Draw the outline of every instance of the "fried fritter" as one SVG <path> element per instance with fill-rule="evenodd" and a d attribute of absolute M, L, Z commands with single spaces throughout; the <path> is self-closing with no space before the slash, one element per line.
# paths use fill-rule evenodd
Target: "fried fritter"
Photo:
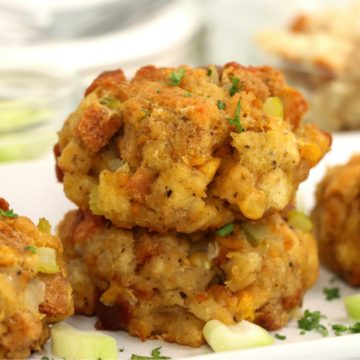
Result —
<path fill-rule="evenodd" d="M 72 286 L 74 290 L 75 311 L 79 314 L 96 314 L 98 318 L 97 328 L 114 330 L 123 329 L 143 340 L 147 338 L 160 338 L 167 341 L 192 346 L 198 346 L 205 342 L 201 333 L 205 322 L 211 319 L 217 319 L 227 324 L 246 319 L 259 324 L 270 330 L 277 329 L 284 325 L 301 304 L 304 293 L 315 283 L 318 272 L 318 262 L 316 244 L 311 234 L 290 227 L 280 215 L 276 214 L 256 223 L 246 222 L 234 224 L 233 232 L 225 236 L 221 236 L 214 232 L 210 233 L 185 234 L 173 233 L 159 234 L 138 228 L 131 231 L 117 228 L 108 221 L 89 212 L 73 211 L 66 215 L 59 227 L 59 235 L 63 243 Z"/>
<path fill-rule="evenodd" d="M 89 87 L 79 107 L 67 120 L 59 135 L 59 142 L 55 149 L 58 177 L 64 182 L 65 195 L 83 210 L 90 210 L 97 215 L 103 215 L 118 227 L 131 228 L 138 226 L 164 233 L 173 230 L 184 233 L 217 228 L 236 219 L 246 218 L 255 220 L 284 209 L 293 198 L 299 183 L 307 177 L 310 170 L 329 149 L 331 138 L 313 125 L 300 125 L 301 118 L 308 106 L 301 94 L 287 86 L 281 74 L 270 67 L 244 67 L 233 62 L 222 67 L 196 68 L 185 66 L 177 68 L 157 68 L 149 66 L 140 69 L 132 80 L 127 80 L 121 70 L 103 73 Z"/>
<path fill-rule="evenodd" d="M 319 247 L 319 254 L 321 262 L 330 269 L 341 276 L 345 281 L 354 286 L 360 285 L 360 154 L 352 157 L 348 163 L 330 168 L 324 178 L 318 186 L 316 194 L 316 206 L 313 211 L 312 215 L 317 239 Z"/>
<path fill-rule="evenodd" d="M 62 255 L 63 250 L 59 239 L 50 234 L 50 226 L 45 219 L 41 219 L 38 228 L 26 217 L 18 216 L 9 210 L 7 202 L 0 198 L 0 359 L 20 359 L 27 358 L 32 351 L 39 350 L 49 337 L 50 333 L 49 325 L 62 320 L 73 313 L 73 303 L 71 295 L 71 288 L 66 276 L 65 265 Z M 56 261 L 52 265 L 49 258 L 41 258 L 40 254 L 56 255 Z"/>

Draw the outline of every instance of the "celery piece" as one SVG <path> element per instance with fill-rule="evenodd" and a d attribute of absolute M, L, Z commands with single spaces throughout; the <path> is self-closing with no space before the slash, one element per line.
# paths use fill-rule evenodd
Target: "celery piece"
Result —
<path fill-rule="evenodd" d="M 263 110 L 267 115 L 275 117 L 282 119 L 284 118 L 283 109 L 283 105 L 281 100 L 279 97 L 275 96 L 275 97 L 268 97 L 263 105 Z"/>
<path fill-rule="evenodd" d="M 38 247 L 36 252 L 38 256 L 38 271 L 44 273 L 48 273 L 50 274 L 59 272 L 60 270 L 57 263 L 56 258 L 56 253 L 55 249 L 47 247 Z"/>
<path fill-rule="evenodd" d="M 290 210 L 288 213 L 288 224 L 293 227 L 301 230 L 307 232 L 312 231 L 310 230 L 314 227 L 313 226 L 311 219 L 303 213 L 297 210 Z"/>
<path fill-rule="evenodd" d="M 356 295 L 352 295 L 345 297 L 343 300 L 345 305 L 346 311 L 347 309 L 348 316 L 355 320 L 360 320 L 360 294 L 354 294 Z"/>
<path fill-rule="evenodd" d="M 266 330 L 259 326 L 250 322 L 243 320 L 235 325 L 226 326 L 226 325 L 217 320 L 210 320 L 205 325 L 203 329 L 203 333 L 206 340 L 210 347 L 216 352 L 229 351 L 247 348 L 270 345 L 274 342 L 273 338 Z"/>
<path fill-rule="evenodd" d="M 51 346 L 53 355 L 66 359 L 77 360 L 87 359 L 88 360 L 96 360 L 100 359 L 105 360 L 111 360 L 118 359 L 118 354 L 116 340 L 112 337 L 102 333 L 94 331 L 80 331 L 65 323 L 60 323 L 53 326 L 51 330 Z"/>

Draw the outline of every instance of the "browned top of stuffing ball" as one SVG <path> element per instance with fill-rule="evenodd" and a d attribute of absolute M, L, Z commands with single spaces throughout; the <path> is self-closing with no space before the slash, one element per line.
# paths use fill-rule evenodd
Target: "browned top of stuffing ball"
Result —
<path fill-rule="evenodd" d="M 237 218 L 257 219 L 286 207 L 293 197 L 299 183 L 306 178 L 310 169 L 319 161 L 329 148 L 330 136 L 321 132 L 313 125 L 301 125 L 301 118 L 308 106 L 300 93 L 286 85 L 282 75 L 270 67 L 246 67 L 230 62 L 223 67 L 193 68 L 186 66 L 175 68 L 159 68 L 148 66 L 142 68 L 128 81 L 121 70 L 103 73 L 88 87 L 84 99 L 74 113 L 70 115 L 59 135 L 59 143 L 56 149 L 58 172 L 63 181 L 66 195 L 82 209 L 90 209 L 94 214 L 103 215 L 120 227 L 140 226 L 159 231 L 175 230 L 186 233 L 218 227 Z"/>
<path fill-rule="evenodd" d="M 60 240 L 50 234 L 50 225 L 45 219 L 41 219 L 37 227 L 27 218 L 16 214 L 4 199 L 0 198 L 0 313 L 0 359 L 20 359 L 27 358 L 32 351 L 40 349 L 50 335 L 49 324 L 57 322 L 72 314 L 73 310 L 73 304 L 71 294 L 71 288 L 66 276 L 65 265 L 62 255 L 63 249 Z M 52 267 L 47 268 L 44 264 L 50 256 L 43 257 L 45 248 L 46 254 L 52 253 L 53 259 Z"/>

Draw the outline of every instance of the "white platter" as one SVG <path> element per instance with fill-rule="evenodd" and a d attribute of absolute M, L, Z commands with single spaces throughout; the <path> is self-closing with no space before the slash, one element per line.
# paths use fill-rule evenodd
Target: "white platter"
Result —
<path fill-rule="evenodd" d="M 300 336 L 295 319 L 278 332 L 287 337 L 284 341 L 276 340 L 272 346 L 233 352 L 215 354 L 206 346 L 195 349 L 189 347 L 174 345 L 159 341 L 150 340 L 143 343 L 139 340 L 128 335 L 124 332 L 114 332 L 109 334 L 115 337 L 119 348 L 125 348 L 125 352 L 119 352 L 119 359 L 130 359 L 132 353 L 149 356 L 152 348 L 162 346 L 162 354 L 177 359 L 181 358 L 202 360 L 239 359 L 245 360 L 258 359 L 268 360 L 295 359 L 360 359 L 360 334 L 335 337 L 331 330 L 328 337 L 324 338 L 315 332 L 310 332 Z M 63 195 L 62 186 L 56 182 L 54 171 L 54 162 L 50 154 L 42 159 L 29 162 L 20 162 L 0 165 L 0 196 L 6 198 L 17 212 L 29 216 L 34 222 L 45 215 L 54 225 L 58 223 L 66 211 L 75 207 Z M 351 133 L 335 135 L 332 150 L 311 174 L 307 181 L 300 186 L 298 197 L 299 206 L 307 210 L 311 209 L 314 203 L 313 196 L 316 183 L 321 179 L 327 166 L 334 164 L 346 162 L 352 154 L 356 152 L 360 153 L 360 131 Z M 318 310 L 328 317 L 321 322 L 330 328 L 329 324 L 338 323 L 351 324 L 346 318 L 346 313 L 341 300 L 326 301 L 323 292 L 323 287 L 339 286 L 342 296 L 360 291 L 347 286 L 340 279 L 330 284 L 333 275 L 322 269 L 317 285 L 305 296 L 303 309 Z M 94 318 L 75 316 L 67 321 L 79 329 L 93 329 Z M 43 353 L 32 354 L 31 359 L 40 359 L 44 355 L 51 357 L 48 343 Z"/>

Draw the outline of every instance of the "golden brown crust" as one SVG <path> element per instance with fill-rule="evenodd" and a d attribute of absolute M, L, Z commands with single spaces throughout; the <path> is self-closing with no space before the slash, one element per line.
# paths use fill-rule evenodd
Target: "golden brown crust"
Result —
<path fill-rule="evenodd" d="M 228 63 L 224 67 L 194 68 L 183 66 L 176 68 L 159 68 L 147 66 L 139 70 L 130 82 L 117 72 L 101 75 L 93 84 L 79 107 L 68 119 L 59 135 L 57 166 L 64 175 L 63 181 L 66 195 L 81 208 L 106 217 L 119 227 L 130 228 L 141 226 L 160 232 L 174 230 L 185 233 L 216 228 L 236 219 L 258 219 L 284 209 L 293 198 L 300 181 L 306 178 L 310 169 L 321 159 L 330 146 L 330 137 L 316 128 L 300 125 L 300 119 L 308 107 L 301 94 L 287 86 L 282 75 L 270 67 L 245 67 L 235 63 Z M 268 97 L 279 97 L 284 107 L 284 119 L 265 113 L 263 106 Z M 238 116 L 243 132 L 235 122 Z"/>
<path fill-rule="evenodd" d="M 118 130 L 121 124 L 120 117 L 116 114 L 109 115 L 107 110 L 100 106 L 93 105 L 95 106 L 90 106 L 85 109 L 76 127 L 77 135 L 87 149 L 88 150 L 95 153 L 97 152 L 108 143 L 111 138 Z"/>
<path fill-rule="evenodd" d="M 74 211 L 67 214 L 59 227 L 59 234 L 63 242 L 67 261 L 70 271 L 70 281 L 75 290 L 74 299 L 76 312 L 80 314 L 96 314 L 98 318 L 97 328 L 114 330 L 123 329 L 143 340 L 147 338 L 160 338 L 166 341 L 197 347 L 204 342 L 202 331 L 204 323 L 211 319 L 217 319 L 227 324 L 231 324 L 242 319 L 253 321 L 271 330 L 278 329 L 285 324 L 301 304 L 304 293 L 315 283 L 318 272 L 318 265 L 316 245 L 312 235 L 291 228 L 278 214 L 257 223 L 257 230 L 261 236 L 258 243 L 251 245 L 243 223 L 234 224 L 234 233 L 224 237 L 218 236 L 214 233 L 200 233 L 189 235 L 170 233 L 160 235 L 138 228 L 130 231 L 117 228 L 107 221 L 94 215 Z"/>
<path fill-rule="evenodd" d="M 65 264 L 61 257 L 63 250 L 59 239 L 46 232 L 39 230 L 28 218 L 20 216 L 10 217 L 0 215 L 0 340 L 0 358 L 13 359 L 20 359 L 27 358 L 32 351 L 40 349 L 50 335 L 49 324 L 59 321 L 72 314 L 73 308 L 70 285 L 66 277 Z M 44 274 L 39 272 L 38 259 L 36 252 L 36 247 L 48 247 L 56 249 L 57 261 L 60 271 L 55 274 Z M 5 201 L 1 200 L 1 209 L 10 209 Z"/>
<path fill-rule="evenodd" d="M 355 155 L 345 164 L 330 168 L 324 178 L 318 186 L 316 194 L 316 206 L 312 214 L 315 227 L 315 231 L 319 246 L 319 251 L 320 259 L 324 265 L 342 277 L 350 284 L 354 286 L 360 285 L 360 155 Z"/>
<path fill-rule="evenodd" d="M 118 83 L 119 83 L 126 80 L 125 76 L 122 70 L 121 69 L 117 69 L 117 70 L 110 71 L 106 71 L 100 74 L 85 91 L 85 96 L 86 96 L 98 88 L 112 90 L 116 89 Z"/>

